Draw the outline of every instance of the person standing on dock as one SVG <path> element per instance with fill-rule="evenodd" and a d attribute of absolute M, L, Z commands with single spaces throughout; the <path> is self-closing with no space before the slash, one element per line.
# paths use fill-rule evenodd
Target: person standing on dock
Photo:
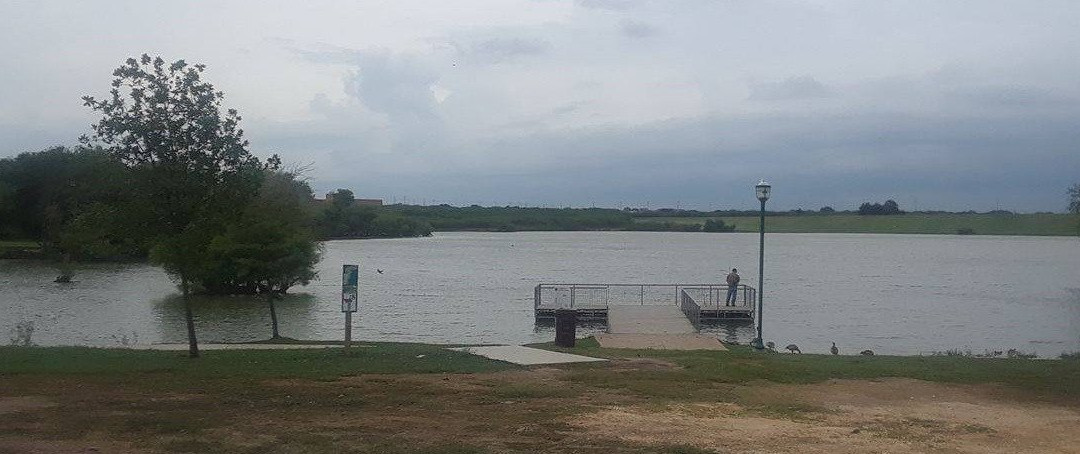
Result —
<path fill-rule="evenodd" d="M 726 299 L 726 306 L 734 306 L 737 298 L 737 291 L 740 278 L 737 269 L 733 268 L 726 278 L 728 286 L 728 291 Z"/>

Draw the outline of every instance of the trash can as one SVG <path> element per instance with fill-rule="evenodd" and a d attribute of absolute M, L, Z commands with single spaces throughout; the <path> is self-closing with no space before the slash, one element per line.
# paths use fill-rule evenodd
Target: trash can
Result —
<path fill-rule="evenodd" d="M 555 321 L 556 337 L 555 342 L 557 346 L 570 348 L 575 346 L 576 336 L 576 311 L 571 309 L 559 309 L 555 311 Z"/>

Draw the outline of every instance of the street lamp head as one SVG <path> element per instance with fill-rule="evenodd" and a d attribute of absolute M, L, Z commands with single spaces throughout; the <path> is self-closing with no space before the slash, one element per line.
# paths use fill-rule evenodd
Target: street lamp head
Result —
<path fill-rule="evenodd" d="M 771 194 L 771 185 L 764 180 L 761 180 L 755 187 L 757 199 L 763 202 L 768 200 Z"/>

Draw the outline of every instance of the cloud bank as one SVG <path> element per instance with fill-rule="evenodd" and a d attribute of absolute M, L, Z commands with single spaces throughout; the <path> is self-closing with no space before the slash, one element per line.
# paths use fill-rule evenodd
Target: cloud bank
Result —
<path fill-rule="evenodd" d="M 776 208 L 851 208 L 864 201 L 894 198 L 906 209 L 1057 211 L 1064 209 L 1064 188 L 1079 180 L 1080 61 L 1065 56 L 1080 55 L 1080 6 L 1069 2 L 984 2 L 976 12 L 965 2 L 879 4 L 842 1 L 770 2 L 658 2 L 623 0 L 524 1 L 412 2 L 350 5 L 316 2 L 309 7 L 285 2 L 182 3 L 150 6 L 140 3 L 14 4 L 0 20 L 0 50 L 10 57 L 0 63 L 0 157 L 74 142 L 93 120 L 78 101 L 81 95 L 105 93 L 111 71 L 127 56 L 146 52 L 208 64 L 208 76 L 245 117 L 245 128 L 259 154 L 281 153 L 289 162 L 312 167 L 309 175 L 319 192 L 346 186 L 367 197 L 430 202 L 567 206 L 676 206 L 706 209 L 754 207 L 752 185 L 761 177 L 774 182 Z"/>

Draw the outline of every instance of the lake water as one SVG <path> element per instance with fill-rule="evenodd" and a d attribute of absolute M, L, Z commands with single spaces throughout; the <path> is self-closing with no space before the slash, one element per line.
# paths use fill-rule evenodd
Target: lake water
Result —
<path fill-rule="evenodd" d="M 924 354 L 951 349 L 968 349 L 975 353 L 1013 348 L 1047 357 L 1080 350 L 1080 238 L 845 234 L 769 234 L 766 239 L 764 334 L 779 345 L 797 343 L 804 352 L 826 352 L 834 340 L 845 354 L 869 348 L 885 354 Z M 360 311 L 354 318 L 354 337 L 365 340 L 447 343 L 523 343 L 553 340 L 552 327 L 535 325 L 532 310 L 533 287 L 539 283 L 721 283 L 728 268 L 739 267 L 744 283 L 757 286 L 758 235 L 731 233 L 574 232 L 460 233 L 409 239 L 330 241 L 318 269 L 323 280 L 295 289 L 278 307 L 282 335 L 307 339 L 341 339 L 344 319 L 340 311 L 340 264 L 360 263 Z M 55 268 L 34 261 L 0 260 L 0 342 L 6 343 L 20 323 L 33 322 L 33 342 L 39 345 L 122 346 L 185 341 L 183 312 L 174 283 L 159 268 L 141 264 L 81 265 L 72 284 L 54 284 Z M 194 308 L 201 342 L 243 341 L 269 338 L 269 317 L 264 302 L 248 297 L 198 298 Z M 745 322 L 718 325 L 707 329 L 723 338 L 745 342 L 753 338 L 753 327 Z"/>

